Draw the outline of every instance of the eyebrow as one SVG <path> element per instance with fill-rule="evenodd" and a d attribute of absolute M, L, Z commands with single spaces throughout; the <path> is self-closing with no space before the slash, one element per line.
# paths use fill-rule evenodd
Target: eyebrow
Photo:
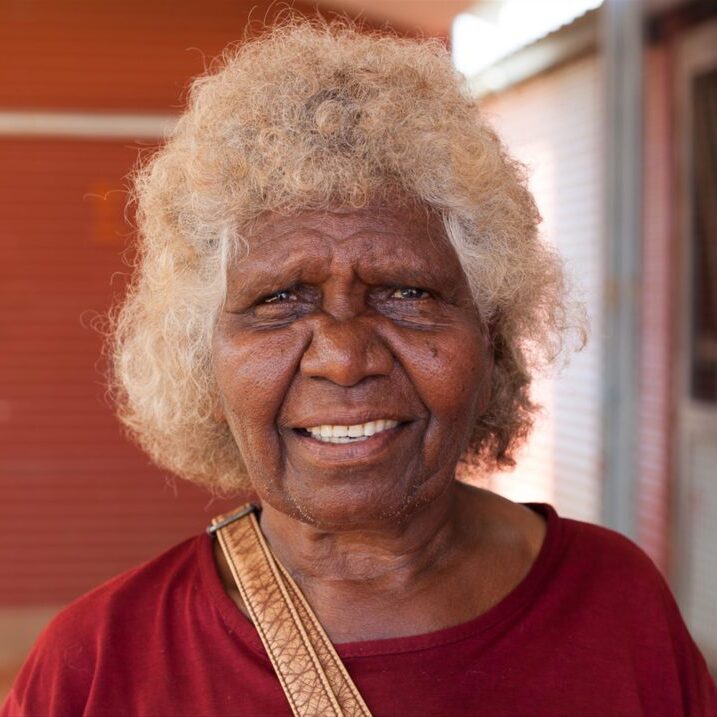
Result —
<path fill-rule="evenodd" d="M 230 286 L 231 295 L 236 299 L 254 299 L 300 283 L 313 284 L 320 283 L 327 270 L 329 256 L 314 255 L 308 257 L 300 250 L 295 252 L 288 246 L 286 254 L 277 261 L 272 257 L 261 258 L 261 244 L 255 257 L 256 263 L 252 269 Z M 373 286 L 390 285 L 434 289 L 441 285 L 444 294 L 454 294 L 461 277 L 456 273 L 455 281 L 446 286 L 447 271 L 444 262 L 427 262 L 409 252 L 399 256 L 395 255 L 383 256 L 379 266 L 374 261 L 373 252 L 369 250 L 359 258 L 354 270 L 359 280 Z"/>
<path fill-rule="evenodd" d="M 262 269 L 253 272 L 242 281 L 237 281 L 230 288 L 233 295 L 237 297 L 253 298 L 263 296 L 294 285 L 299 282 L 301 275 L 301 267 L 274 268 L 267 268 L 266 270 Z"/>
<path fill-rule="evenodd" d="M 431 288 L 441 283 L 441 270 L 436 267 L 424 266 L 420 267 L 409 263 L 392 262 L 389 266 L 378 269 L 372 264 L 360 267 L 359 272 L 360 278 L 368 283 L 379 284 L 390 283 L 405 286 L 415 286 L 419 288 Z"/>
<path fill-rule="evenodd" d="M 281 289 L 290 287 L 302 282 L 313 283 L 305 278 L 309 275 L 312 279 L 322 273 L 323 260 L 318 257 L 305 258 L 288 253 L 277 262 L 267 258 L 258 260 L 251 270 L 243 275 L 239 274 L 228 286 L 228 298 L 246 300 L 253 300 L 272 293 Z"/>

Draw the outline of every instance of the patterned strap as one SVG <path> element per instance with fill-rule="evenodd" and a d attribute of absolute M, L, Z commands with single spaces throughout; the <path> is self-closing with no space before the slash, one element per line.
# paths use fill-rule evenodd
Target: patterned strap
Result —
<path fill-rule="evenodd" d="M 214 518 L 208 532 L 217 535 L 242 599 L 259 634 L 295 717 L 371 717 L 371 714 L 313 611 L 286 569 L 274 558 L 258 525 L 255 506 L 248 505 L 236 512 Z"/>

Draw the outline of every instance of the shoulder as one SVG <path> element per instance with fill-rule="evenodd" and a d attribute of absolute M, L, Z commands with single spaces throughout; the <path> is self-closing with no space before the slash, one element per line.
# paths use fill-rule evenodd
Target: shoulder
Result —
<path fill-rule="evenodd" d="M 75 600 L 60 612 L 47 628 L 43 637 L 84 634 L 89 631 L 96 636 L 98 627 L 110 627 L 114 621 L 124 620 L 130 612 L 135 622 L 151 616 L 162 602 L 166 601 L 169 595 L 186 589 L 196 576 L 196 543 L 204 536 L 195 536 L 173 547 L 151 560 L 116 576 Z"/>
<path fill-rule="evenodd" d="M 77 599 L 57 614 L 40 636 L 18 676 L 5 704 L 0 712 L 3 717 L 11 715 L 44 714 L 48 715 L 81 714 L 95 676 L 98 661 L 106 662 L 108 652 L 120 652 L 123 647 L 147 634 L 168 603 L 176 601 L 180 593 L 190 590 L 197 579 L 196 550 L 200 535 L 171 548 L 154 559 L 113 578 Z"/>
<path fill-rule="evenodd" d="M 619 532 L 597 524 L 564 517 L 559 518 L 566 541 L 578 544 L 570 547 L 590 550 L 591 557 L 604 561 L 613 567 L 620 565 L 631 568 L 637 567 L 651 570 L 656 569 L 651 559 L 636 543 Z M 548 506 L 547 511 L 555 512 L 554 508 Z"/>
<path fill-rule="evenodd" d="M 681 614 L 665 576 L 643 549 L 627 537 L 606 527 L 571 519 L 561 519 L 566 545 L 565 555 L 574 571 L 585 575 L 587 579 L 609 593 L 609 602 L 619 607 L 621 613 L 635 625 L 644 624 L 646 630 L 658 631 L 658 624 L 664 624 L 666 630 L 672 631 L 676 625 L 686 634 Z M 656 622 L 650 623 L 651 617 Z"/>
<path fill-rule="evenodd" d="M 529 504 L 532 509 L 544 515 L 548 526 L 544 553 L 549 553 L 549 570 L 551 590 L 559 594 L 573 609 L 600 610 L 610 611 L 616 621 L 622 621 L 637 630 L 643 624 L 647 630 L 657 626 L 649 620 L 663 622 L 681 618 L 665 578 L 650 557 L 632 540 L 609 528 L 579 520 L 559 516 L 554 508 L 546 504 Z"/>
<path fill-rule="evenodd" d="M 558 518 L 564 548 L 561 554 L 557 592 L 561 593 L 564 619 L 573 613 L 584 627 L 592 650 L 603 643 L 612 660 L 629 665 L 637 681 L 644 685 L 653 684 L 651 695 L 661 694 L 664 704 L 675 705 L 674 712 L 695 715 L 717 715 L 717 691 L 704 658 L 691 636 L 665 578 L 647 554 L 631 540 L 613 530 L 576 520 Z"/>
<path fill-rule="evenodd" d="M 550 580 L 551 590 L 560 592 L 566 598 L 570 597 L 578 607 L 587 601 L 601 601 L 605 603 L 620 603 L 624 606 L 649 603 L 661 609 L 670 593 L 664 578 L 649 556 L 635 543 L 618 532 L 602 526 L 560 516 L 550 504 L 518 504 L 485 491 L 481 496 L 485 513 L 490 516 L 496 534 L 505 533 L 515 537 L 513 541 L 529 559 L 534 568 Z"/>

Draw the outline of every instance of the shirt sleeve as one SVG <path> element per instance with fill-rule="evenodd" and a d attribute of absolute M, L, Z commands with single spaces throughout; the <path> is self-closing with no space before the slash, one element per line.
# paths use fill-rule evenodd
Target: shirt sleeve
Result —
<path fill-rule="evenodd" d="M 677 605 L 665 581 L 661 580 L 662 595 L 672 640 L 676 664 L 680 673 L 685 713 L 691 717 L 717 717 L 717 687 L 704 658 L 690 634 Z"/>

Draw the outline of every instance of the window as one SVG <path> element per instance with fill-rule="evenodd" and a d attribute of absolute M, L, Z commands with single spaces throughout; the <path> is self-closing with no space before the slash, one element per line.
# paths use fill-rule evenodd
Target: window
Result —
<path fill-rule="evenodd" d="M 697 75 L 693 82 L 693 139 L 692 154 L 693 188 L 692 209 L 693 213 L 692 280 L 690 288 L 690 297 L 692 324 L 690 353 L 691 369 L 691 395 L 693 399 L 717 404 L 717 131 L 717 68 L 706 73 Z"/>

